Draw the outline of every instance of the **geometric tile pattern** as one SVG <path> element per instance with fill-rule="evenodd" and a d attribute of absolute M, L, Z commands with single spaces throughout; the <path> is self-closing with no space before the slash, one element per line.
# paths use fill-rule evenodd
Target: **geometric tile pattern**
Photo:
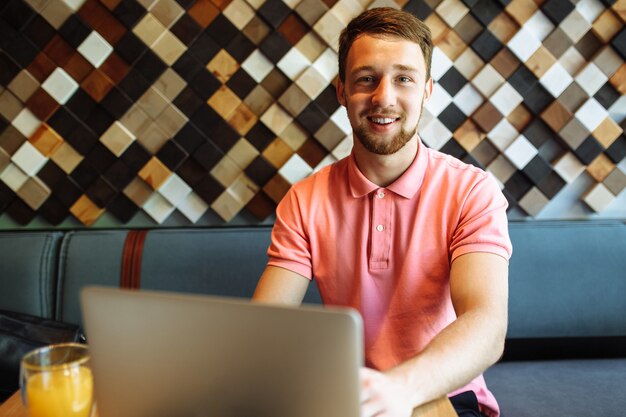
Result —
<path fill-rule="evenodd" d="M 55 226 L 72 217 L 89 227 L 107 211 L 125 225 L 141 211 L 159 225 L 177 211 L 193 224 L 210 210 L 227 222 L 244 210 L 263 220 L 270 216 L 290 185 L 351 152 L 351 130 L 344 111 L 335 99 L 334 84 L 337 73 L 337 35 L 351 18 L 366 8 L 385 5 L 404 8 L 424 20 L 432 30 L 435 45 L 432 74 L 436 81 L 433 98 L 425 110 L 419 132 L 427 145 L 490 171 L 496 177 L 511 205 L 535 217 L 554 197 L 584 172 L 594 180 L 582 199 L 591 211 L 602 212 L 626 187 L 626 135 L 626 27 L 626 0 L 229 0 L 9 0 L 0 5 L 0 211 L 24 226 L 37 218 Z"/>

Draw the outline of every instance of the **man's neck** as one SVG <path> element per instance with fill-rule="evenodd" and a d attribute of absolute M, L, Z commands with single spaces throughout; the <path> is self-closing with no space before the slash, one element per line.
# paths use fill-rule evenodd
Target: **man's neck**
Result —
<path fill-rule="evenodd" d="M 418 140 L 416 136 L 397 152 L 391 155 L 380 155 L 372 153 L 363 147 L 357 138 L 354 139 L 354 154 L 357 165 L 362 174 L 371 182 L 381 187 L 385 187 L 391 184 L 401 176 L 408 168 L 414 160 L 417 154 L 418 148 Z"/>

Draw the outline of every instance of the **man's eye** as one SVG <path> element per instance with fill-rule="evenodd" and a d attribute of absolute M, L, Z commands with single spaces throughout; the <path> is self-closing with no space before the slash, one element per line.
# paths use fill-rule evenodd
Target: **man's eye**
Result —
<path fill-rule="evenodd" d="M 369 83 L 373 81 L 375 79 L 371 76 L 363 76 L 359 78 L 358 81 L 361 82 Z"/>
<path fill-rule="evenodd" d="M 411 82 L 411 78 L 406 76 L 402 76 L 397 79 L 402 83 L 406 83 Z"/>

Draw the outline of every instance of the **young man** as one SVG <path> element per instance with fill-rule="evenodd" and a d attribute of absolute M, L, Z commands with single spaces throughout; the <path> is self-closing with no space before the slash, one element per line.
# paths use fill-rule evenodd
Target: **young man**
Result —
<path fill-rule="evenodd" d="M 338 99 L 346 109 L 353 129 L 354 145 L 351 155 L 293 186 L 278 207 L 269 254 L 270 259 L 253 298 L 263 302 L 300 304 L 310 280 L 314 277 L 325 304 L 350 306 L 360 311 L 364 322 L 366 367 L 362 372 L 362 408 L 364 416 L 410 416 L 414 407 L 448 394 L 460 415 L 495 417 L 499 414 L 498 406 L 480 374 L 501 356 L 507 323 L 508 268 L 511 246 L 507 233 L 506 202 L 494 179 L 481 170 L 424 146 L 416 133 L 423 105 L 431 97 L 433 81 L 430 77 L 432 43 L 429 29 L 413 15 L 385 7 L 367 11 L 356 17 L 340 35 Z"/>

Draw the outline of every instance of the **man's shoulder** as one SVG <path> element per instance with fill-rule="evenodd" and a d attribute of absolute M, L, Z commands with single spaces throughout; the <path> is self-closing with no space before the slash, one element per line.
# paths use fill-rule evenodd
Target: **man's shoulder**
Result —
<path fill-rule="evenodd" d="M 331 183 L 336 181 L 347 173 L 348 157 L 342 159 L 329 164 L 321 168 L 317 171 L 311 174 L 305 178 L 295 183 L 292 187 L 295 191 L 307 191 L 305 190 L 313 191 L 327 187 Z"/>

